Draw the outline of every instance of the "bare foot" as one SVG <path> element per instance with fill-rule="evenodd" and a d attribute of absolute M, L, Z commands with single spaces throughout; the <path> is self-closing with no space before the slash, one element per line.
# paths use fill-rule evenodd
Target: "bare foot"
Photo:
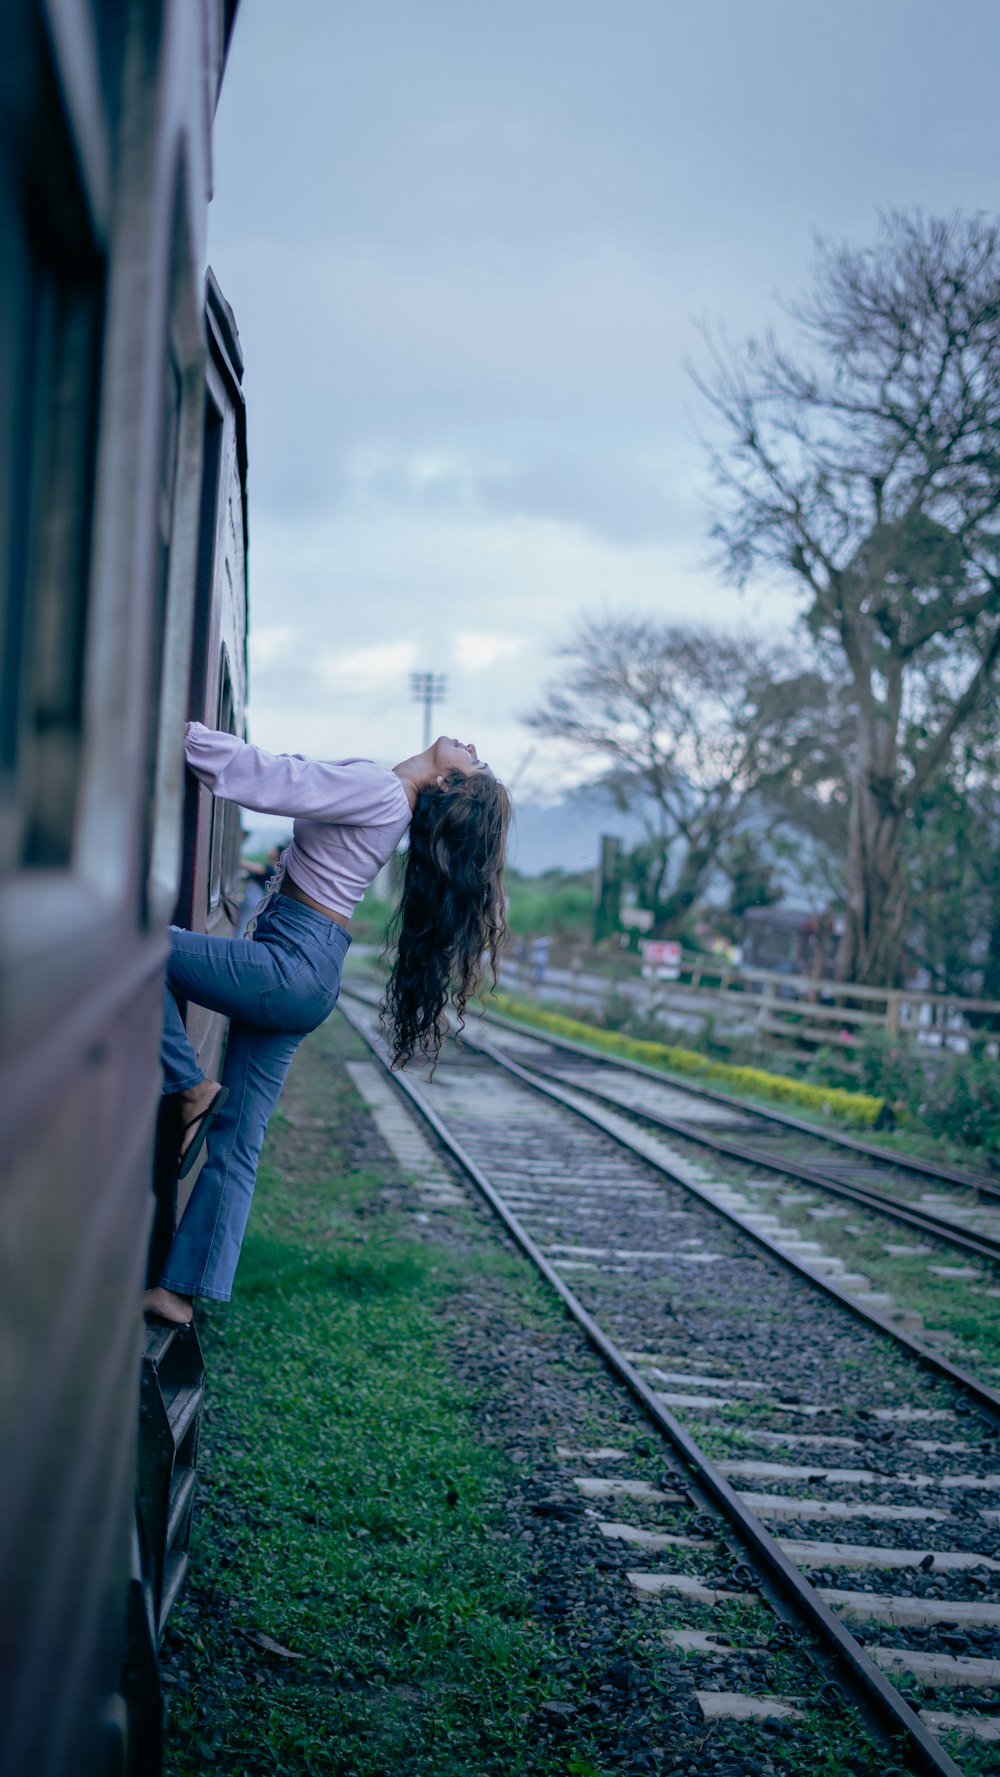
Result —
<path fill-rule="evenodd" d="M 142 1302 L 144 1312 L 151 1312 L 179 1325 L 185 1325 L 191 1321 L 193 1310 L 193 1300 L 159 1286 L 144 1292 Z"/>
<path fill-rule="evenodd" d="M 216 1097 L 220 1089 L 219 1082 L 211 1079 L 206 1079 L 180 1093 L 182 1122 L 184 1129 L 178 1158 L 183 1158 L 195 1137 L 202 1117 Z"/>

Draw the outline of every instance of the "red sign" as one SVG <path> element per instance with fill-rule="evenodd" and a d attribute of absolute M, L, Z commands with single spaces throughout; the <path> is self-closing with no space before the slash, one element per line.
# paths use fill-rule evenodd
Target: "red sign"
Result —
<path fill-rule="evenodd" d="M 681 945 L 679 941 L 665 940 L 645 940 L 641 946 L 642 960 L 642 973 L 644 977 L 665 980 L 675 980 L 679 978 L 681 970 Z"/>

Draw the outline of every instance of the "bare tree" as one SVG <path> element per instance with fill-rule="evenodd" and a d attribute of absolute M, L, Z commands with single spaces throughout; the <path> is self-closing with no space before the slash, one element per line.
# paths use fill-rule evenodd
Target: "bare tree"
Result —
<path fill-rule="evenodd" d="M 639 870 L 639 903 L 653 913 L 658 933 L 668 936 L 679 931 L 714 868 L 725 868 L 725 847 L 746 816 L 749 798 L 787 776 L 798 749 L 809 748 L 817 719 L 816 700 L 828 697 L 827 687 L 816 673 L 789 674 L 793 664 L 787 652 L 755 637 L 727 635 L 693 625 L 673 625 L 642 617 L 584 619 L 577 635 L 560 650 L 570 667 L 526 720 L 537 732 L 571 743 L 579 755 L 603 764 L 598 783 L 620 808 L 634 811 L 644 823 L 646 838 L 633 855 Z"/>
<path fill-rule="evenodd" d="M 721 498 L 714 534 L 737 582 L 768 566 L 794 577 L 806 596 L 805 617 L 813 638 L 849 676 L 855 723 L 847 840 L 847 929 L 837 964 L 842 978 L 884 984 L 899 978 L 908 908 L 901 844 L 904 823 L 989 687 L 1000 651 L 1000 228 L 981 219 L 932 220 L 896 214 L 884 220 L 875 247 L 862 250 L 820 243 L 814 294 L 791 312 L 802 332 L 802 352 L 794 358 L 771 337 L 736 352 L 714 349 L 714 371 L 695 379 L 723 422 L 724 442 L 710 453 Z"/>

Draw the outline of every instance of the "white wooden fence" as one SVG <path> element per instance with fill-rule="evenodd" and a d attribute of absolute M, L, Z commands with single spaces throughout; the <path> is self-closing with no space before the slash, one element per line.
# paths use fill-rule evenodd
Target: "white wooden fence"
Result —
<path fill-rule="evenodd" d="M 503 964 L 504 981 L 512 988 L 538 998 L 557 997 L 578 1010 L 598 1009 L 613 992 L 628 998 L 650 1018 L 660 1013 L 705 1019 L 728 1014 L 773 1039 L 814 1046 L 829 1045 L 851 1049 L 868 1030 L 878 1029 L 925 1047 L 965 1052 L 976 1047 L 995 1055 L 1000 1045 L 1000 1001 L 971 999 L 910 988 L 884 989 L 739 965 L 720 958 L 684 952 L 678 980 L 643 981 L 634 966 L 623 965 L 608 973 L 607 963 L 582 949 L 571 951 L 562 966 L 538 966 L 529 959 L 510 957 Z"/>

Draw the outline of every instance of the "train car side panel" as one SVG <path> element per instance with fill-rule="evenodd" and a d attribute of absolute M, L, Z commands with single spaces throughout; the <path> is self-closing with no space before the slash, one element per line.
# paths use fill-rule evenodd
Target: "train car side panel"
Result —
<path fill-rule="evenodd" d="M 117 1692 L 128 1569 L 142 1285 L 151 1208 L 150 1167 L 159 1078 L 164 913 L 176 895 L 182 766 L 176 728 L 184 717 L 197 534 L 205 357 L 202 278 L 211 116 L 230 14 L 204 0 L 127 1 L 111 10 L 79 0 L 15 0 L 6 9 L 0 76 L 0 632 L 3 678 L 0 723 L 0 1120 L 5 1160 L 0 1199 L 0 1277 L 5 1291 L 0 1358 L 0 1435 L 4 1450 L 0 1544 L 0 1761 L 5 1777 L 87 1777 L 121 1767 L 123 1723 Z"/>

